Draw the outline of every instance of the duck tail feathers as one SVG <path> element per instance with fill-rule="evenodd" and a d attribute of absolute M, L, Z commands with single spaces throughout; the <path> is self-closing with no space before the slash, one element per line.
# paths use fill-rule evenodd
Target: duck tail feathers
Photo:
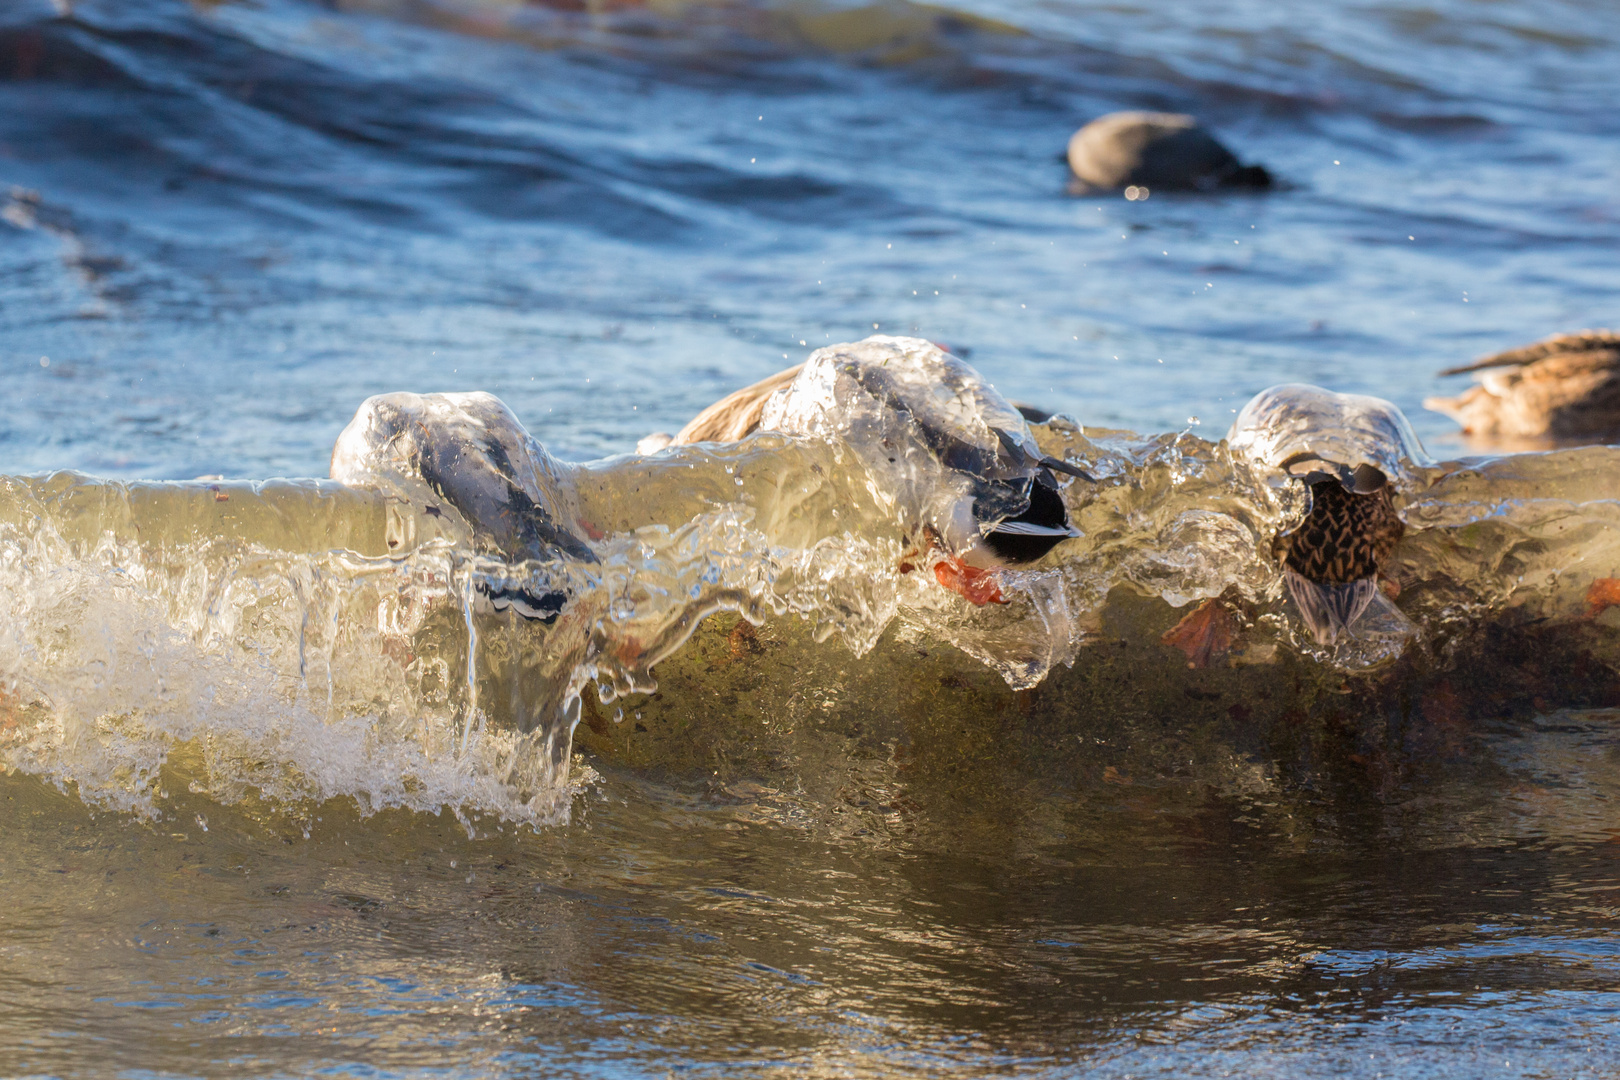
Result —
<path fill-rule="evenodd" d="M 992 526 L 987 532 L 1029 536 L 1073 537 L 1083 535 L 1070 525 L 1049 526 L 1021 520 L 1005 519 Z"/>
<path fill-rule="evenodd" d="M 1291 569 L 1285 569 L 1285 582 L 1290 596 L 1294 601 L 1303 620 L 1319 645 L 1331 646 L 1342 636 L 1353 636 L 1352 627 L 1376 597 L 1378 590 L 1376 578 L 1366 578 L 1347 584 L 1320 584 L 1309 580 Z"/>

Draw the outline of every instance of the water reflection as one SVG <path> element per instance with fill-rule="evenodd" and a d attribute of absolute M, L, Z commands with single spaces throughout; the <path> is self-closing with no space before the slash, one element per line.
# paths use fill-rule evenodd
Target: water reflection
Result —
<path fill-rule="evenodd" d="M 24 1069 L 87 1074 L 136 1052 L 149 1069 L 205 1075 L 366 1067 L 418 1072 L 447 1061 L 516 1074 L 654 1074 L 673 1058 L 701 1075 L 790 1063 L 817 1076 L 1043 1070 L 1084 1063 L 1109 1075 L 1158 1075 L 1190 1062 L 1251 1061 L 1255 1047 L 1271 1047 L 1283 1075 L 1307 1065 L 1371 1076 L 1420 1056 L 1442 1075 L 1470 1075 L 1494 1054 L 1509 1075 L 1597 1070 L 1613 1046 L 1619 952 L 1608 930 L 1620 909 L 1620 873 L 1610 815 L 1620 751 L 1620 714 L 1588 711 L 1490 727 L 1461 763 L 1377 803 L 1298 792 L 1249 801 L 1190 789 L 1152 793 L 1110 784 L 1075 799 L 1016 799 L 1017 818 L 854 833 L 838 823 L 840 807 L 755 785 L 710 786 L 698 775 L 658 784 L 598 761 L 604 778 L 579 799 L 573 825 L 536 834 L 486 825 L 474 840 L 453 820 L 394 812 L 359 821 L 341 802 L 310 808 L 306 822 L 196 803 L 176 781 L 167 820 L 149 826 L 83 812 L 76 802 L 20 775 L 2 781 L 11 818 L 0 851 L 10 905 L 1 1027 Z M 1564 1024 L 1556 1041 L 1541 1036 L 1538 1017 Z M 795 812 L 763 819 L 756 808 L 773 803 Z M 897 805 L 909 786 L 890 777 Z"/>

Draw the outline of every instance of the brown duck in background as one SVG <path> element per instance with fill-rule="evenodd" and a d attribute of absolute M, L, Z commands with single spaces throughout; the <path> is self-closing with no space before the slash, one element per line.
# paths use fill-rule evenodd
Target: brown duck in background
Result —
<path fill-rule="evenodd" d="M 1319 645 L 1331 645 L 1351 627 L 1377 595 L 1380 571 L 1406 529 L 1394 507 L 1387 477 L 1378 469 L 1364 463 L 1353 470 L 1341 467 L 1332 472 L 1313 472 L 1303 477 L 1311 492 L 1311 510 L 1296 528 L 1273 538 L 1272 553 L 1284 567 L 1286 587 Z"/>
<path fill-rule="evenodd" d="M 1480 383 L 1454 398 L 1432 397 L 1424 400 L 1425 408 L 1448 415 L 1462 424 L 1465 434 L 1484 441 L 1512 443 L 1521 440 L 1543 445 L 1559 442 L 1620 439 L 1620 333 L 1607 330 L 1590 330 L 1552 336 L 1535 344 L 1485 357 L 1473 363 L 1440 371 L 1441 377 L 1476 372 Z"/>

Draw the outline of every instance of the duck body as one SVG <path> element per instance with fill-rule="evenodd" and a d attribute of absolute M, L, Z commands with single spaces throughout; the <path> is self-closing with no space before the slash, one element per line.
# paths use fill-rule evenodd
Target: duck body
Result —
<path fill-rule="evenodd" d="M 773 396 L 761 412 L 761 424 L 795 434 L 837 433 L 861 449 L 867 468 L 893 476 L 902 500 L 917 504 L 914 518 L 971 566 L 983 568 L 1034 563 L 1064 539 L 1079 535 L 1070 523 L 1052 470 L 1084 475 L 1071 466 L 1042 457 L 1020 410 L 1000 397 L 971 366 L 926 341 L 872 338 L 831 356 L 816 355 L 780 395 Z M 801 378 L 806 384 L 803 396 L 793 396 Z"/>
<path fill-rule="evenodd" d="M 1114 191 L 1134 187 L 1157 191 L 1211 191 L 1221 189 L 1262 189 L 1271 186 L 1271 176 L 1262 166 L 1246 166 L 1191 115 L 1133 111 L 1108 114 L 1081 127 L 1070 139 L 1066 157 L 1079 185 L 1085 190 Z"/>
<path fill-rule="evenodd" d="M 1378 586 L 1378 575 L 1405 531 L 1405 525 L 1395 509 L 1388 484 L 1380 471 L 1365 465 L 1358 469 L 1370 490 L 1358 491 L 1346 487 L 1339 478 L 1319 479 L 1309 484 L 1312 505 L 1304 520 L 1292 530 L 1275 535 L 1271 553 L 1284 568 L 1286 588 L 1318 643 L 1329 644 L 1350 630 L 1374 599 Z"/>
<path fill-rule="evenodd" d="M 1400 410 L 1388 401 L 1363 395 L 1342 394 L 1303 384 L 1283 384 L 1260 392 L 1240 413 L 1228 437 L 1229 446 L 1271 487 L 1305 486 L 1310 502 L 1298 523 L 1278 531 L 1269 548 L 1283 572 L 1284 586 L 1317 643 L 1328 646 L 1349 634 L 1378 595 L 1380 573 L 1407 529 L 1394 502 L 1399 488 L 1416 489 L 1421 483 L 1421 470 L 1432 464 Z"/>
<path fill-rule="evenodd" d="M 1063 540 L 1079 534 L 1070 523 L 1056 473 L 1090 478 L 1069 464 L 1042 456 L 1023 415 L 966 363 L 925 340 L 876 335 L 860 342 L 817 350 L 805 364 L 790 368 L 724 398 L 699 413 L 669 444 L 742 439 L 757 430 L 836 438 L 852 449 L 894 507 L 919 551 L 936 546 L 962 563 L 954 580 L 972 580 L 976 571 L 1035 562 Z"/>
<path fill-rule="evenodd" d="M 1432 397 L 1424 400 L 1424 407 L 1454 418 L 1470 437 L 1562 441 L 1588 439 L 1611 440 L 1620 438 L 1620 333 L 1601 329 L 1553 336 L 1523 348 L 1509 350 L 1439 373 L 1443 376 L 1473 373 L 1480 382 L 1454 398 Z"/>
<path fill-rule="evenodd" d="M 566 504 L 558 465 L 529 435 L 504 403 L 488 393 L 434 394 L 391 393 L 366 399 L 334 444 L 330 478 L 356 486 L 384 487 L 438 515 L 440 503 L 454 509 L 467 528 L 467 539 L 473 550 L 511 564 L 556 562 L 560 558 L 589 564 L 599 561 L 590 547 L 558 523 L 558 511 Z M 559 590 L 531 588 L 522 583 L 478 579 L 478 594 L 497 611 L 513 610 L 525 618 L 553 621 L 566 604 L 567 596 Z"/>

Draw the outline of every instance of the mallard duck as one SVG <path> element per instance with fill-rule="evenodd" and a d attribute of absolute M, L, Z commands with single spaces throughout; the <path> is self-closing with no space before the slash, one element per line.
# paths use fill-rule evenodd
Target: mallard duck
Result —
<path fill-rule="evenodd" d="M 1394 583 L 1379 574 L 1406 529 L 1394 506 L 1387 476 L 1377 467 L 1363 463 L 1353 469 L 1324 461 L 1306 453 L 1287 463 L 1286 471 L 1309 487 L 1311 506 L 1301 523 L 1272 537 L 1270 552 L 1283 569 L 1285 588 L 1318 645 L 1332 646 L 1341 635 L 1348 635 L 1382 587 L 1395 588 Z M 1182 649 L 1193 667 L 1204 667 L 1228 649 L 1236 633 L 1226 602 L 1220 598 L 1207 600 L 1162 636 L 1163 643 Z"/>
<path fill-rule="evenodd" d="M 921 548 L 937 547 L 954 562 L 935 576 L 978 603 L 994 590 L 977 584 L 988 569 L 1031 564 L 1077 531 L 1071 525 L 1054 473 L 1092 480 L 1082 469 L 1041 454 L 1019 409 L 1006 401 L 969 365 L 925 340 L 876 335 L 861 342 L 819 349 L 808 361 L 731 394 L 703 410 L 675 436 L 643 439 L 641 450 L 706 441 L 734 441 L 762 429 L 792 434 L 841 436 L 895 492 L 897 503 L 908 510 Z M 928 484 L 943 489 L 965 478 L 964 496 L 941 508 L 936 490 L 920 490 Z"/>
<path fill-rule="evenodd" d="M 1260 165 L 1245 165 L 1190 115 L 1136 111 L 1108 114 L 1083 126 L 1069 140 L 1067 158 L 1080 193 L 1091 190 L 1124 191 L 1130 199 L 1146 198 L 1152 191 L 1208 191 L 1220 189 L 1263 189 L 1272 185 L 1271 175 Z"/>
<path fill-rule="evenodd" d="M 1285 587 L 1316 642 L 1329 646 L 1353 630 L 1380 590 L 1398 587 L 1381 572 L 1406 528 L 1392 500 L 1397 485 L 1409 489 L 1420 483 L 1421 470 L 1432 464 L 1400 410 L 1387 401 L 1369 396 L 1336 393 L 1304 384 L 1283 384 L 1260 392 L 1242 409 L 1226 439 L 1234 455 L 1271 486 L 1303 484 L 1311 500 L 1302 521 L 1273 537 L 1268 549 L 1282 569 Z M 1163 635 L 1162 643 L 1180 648 L 1194 667 L 1209 664 L 1235 634 L 1227 604 L 1212 598 Z"/>
<path fill-rule="evenodd" d="M 1296 467 L 1307 462 L 1320 465 L 1301 476 L 1288 469 L 1310 487 L 1311 508 L 1299 526 L 1274 536 L 1271 553 L 1284 568 L 1285 586 L 1319 645 L 1331 645 L 1351 628 L 1375 598 L 1379 588 L 1379 573 L 1406 529 L 1394 507 L 1388 477 L 1377 467 L 1362 462 L 1353 469 L 1302 456 L 1289 464 Z"/>
<path fill-rule="evenodd" d="M 1286 588 L 1317 643 L 1328 646 L 1349 633 L 1378 594 L 1381 570 L 1406 528 L 1393 504 L 1394 479 L 1410 487 L 1417 483 L 1418 470 L 1431 463 L 1403 414 L 1391 402 L 1364 395 L 1342 394 L 1303 384 L 1284 384 L 1259 393 L 1241 411 L 1228 438 L 1231 446 L 1264 472 L 1307 486 L 1311 504 L 1302 522 L 1275 537 L 1270 550 L 1283 568 Z"/>
<path fill-rule="evenodd" d="M 553 513 L 562 501 L 555 462 L 530 436 L 503 402 L 488 393 L 417 394 L 401 392 L 375 396 L 365 401 L 334 444 L 329 475 L 342 483 L 395 490 L 408 501 L 422 504 L 427 512 L 442 517 L 440 502 L 454 509 L 467 526 L 472 549 L 511 563 L 553 560 L 560 556 L 590 564 L 599 561 L 589 545 L 556 523 Z M 553 622 L 568 599 L 561 591 L 481 578 L 475 584 L 479 596 L 497 611 L 512 610 L 526 619 Z"/>
<path fill-rule="evenodd" d="M 1480 383 L 1454 398 L 1432 397 L 1424 400 L 1425 408 L 1447 415 L 1460 422 L 1466 434 L 1476 437 L 1560 441 L 1620 438 L 1620 334 L 1605 329 L 1555 335 L 1535 344 L 1485 357 L 1475 362 L 1439 372 L 1441 377 L 1475 372 Z"/>

